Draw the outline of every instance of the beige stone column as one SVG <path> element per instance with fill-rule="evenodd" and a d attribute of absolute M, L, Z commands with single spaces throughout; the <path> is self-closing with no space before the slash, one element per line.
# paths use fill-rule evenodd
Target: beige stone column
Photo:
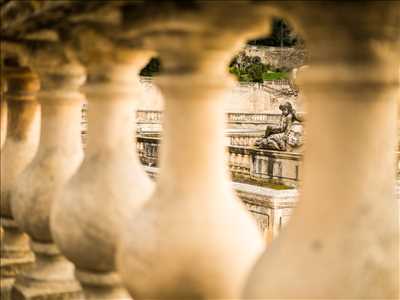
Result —
<path fill-rule="evenodd" d="M 28 241 L 28 237 L 20 231 L 14 220 L 11 212 L 10 193 L 11 189 L 17 184 L 16 179 L 18 176 L 31 161 L 37 150 L 39 138 L 40 118 L 40 108 L 35 95 L 39 88 L 39 82 L 37 76 L 31 72 L 30 68 L 22 67 L 14 67 L 5 69 L 5 73 L 8 88 L 6 95 L 8 106 L 8 111 L 7 126 L 8 132 L 6 140 L 1 152 L 1 207 L 0 211 L 1 217 L 1 227 L 3 228 L 1 244 L 1 264 L 2 296 L 4 291 L 10 287 L 17 272 L 28 265 L 33 262 L 33 257 L 29 249 Z"/>
<path fill-rule="evenodd" d="M 4 78 L 2 73 L 1 75 L 0 90 L 0 149 L 3 147 L 5 140 L 7 132 L 7 103 L 5 99 L 5 86 L 6 88 L 5 80 L 5 76 Z"/>
<path fill-rule="evenodd" d="M 399 203 L 395 196 L 395 163 L 397 108 L 399 97 L 399 48 L 400 29 L 398 4 L 377 2 L 347 3 L 342 5 L 312 2 L 293 10 L 304 26 L 311 58 L 310 68 L 301 75 L 301 88 L 305 90 L 307 118 L 306 126 L 307 142 L 304 159 L 303 180 L 300 201 L 288 225 L 260 260 L 249 278 L 244 298 L 249 299 L 390 299 L 399 298 Z"/>
<path fill-rule="evenodd" d="M 229 33 L 229 29 L 222 33 L 211 25 L 218 17 L 222 17 L 222 7 L 210 5 L 210 11 L 201 11 L 205 16 L 196 13 L 196 18 L 205 18 L 204 23 L 175 29 L 172 22 L 165 26 L 165 31 L 154 33 L 148 38 L 149 46 L 155 48 L 160 54 L 164 73 L 154 80 L 165 98 L 160 166 L 156 189 L 149 201 L 125 229 L 117 260 L 122 277 L 134 299 L 236 299 L 239 295 L 247 273 L 264 246 L 263 240 L 255 222 L 231 189 L 225 154 L 224 94 L 234 84 L 227 74 L 227 66 L 236 49 L 244 39 L 239 32 L 233 38 Z M 173 26 L 170 33 L 168 26 Z"/>
<path fill-rule="evenodd" d="M 50 213 L 58 194 L 62 188 L 76 171 L 83 158 L 80 127 L 81 115 L 81 107 L 84 97 L 78 90 L 85 80 L 84 68 L 79 65 L 58 60 L 53 51 L 48 56 L 48 60 L 33 63 L 33 67 L 40 77 L 41 85 L 41 90 L 38 94 L 38 99 L 41 105 L 42 112 L 40 142 L 38 151 L 32 162 L 17 178 L 18 185 L 11 191 L 11 203 L 13 215 L 20 229 L 28 234 L 31 239 L 31 248 L 35 255 L 36 261 L 32 268 L 18 275 L 11 295 L 17 299 L 36 299 L 40 297 L 48 299 L 81 299 L 79 283 L 74 278 L 74 266 L 62 256 L 58 248 L 54 243 L 49 224 Z"/>
<path fill-rule="evenodd" d="M 114 256 L 120 232 L 128 230 L 125 224 L 126 219 L 134 219 L 134 212 L 140 208 L 148 197 L 153 185 L 143 169 L 136 153 L 135 134 L 135 104 L 141 95 L 138 73 L 149 58 L 148 54 L 141 51 L 129 51 L 123 55 L 116 47 L 113 55 L 95 57 L 96 61 L 88 63 L 88 81 L 84 89 L 88 102 L 88 137 L 85 152 L 85 158 L 80 168 L 63 191 L 55 204 L 51 219 L 53 236 L 62 251 L 76 266 L 75 274 L 82 286 L 86 299 L 128 299 L 129 296 L 123 287 L 115 270 Z M 116 58 L 125 57 L 122 61 Z"/>
<path fill-rule="evenodd" d="M 5 141 L 6 136 L 7 132 L 7 103 L 5 99 L 5 92 L 6 86 L 5 77 L 2 71 L 0 74 L 1 75 L 0 82 L 0 149 L 2 148 Z M 1 226 L 0 227 L 0 241 L 2 240 L 3 234 L 3 230 Z M 3 63 L 1 60 L 1 67 L 4 68 Z M 2 178 L 0 178 L 1 182 Z"/>

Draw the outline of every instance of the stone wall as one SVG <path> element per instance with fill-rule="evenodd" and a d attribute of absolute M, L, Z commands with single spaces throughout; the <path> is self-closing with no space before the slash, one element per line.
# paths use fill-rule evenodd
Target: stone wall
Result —
<path fill-rule="evenodd" d="M 297 47 L 282 47 L 254 46 L 248 45 L 243 50 L 246 56 L 257 56 L 261 58 L 261 62 L 265 64 L 269 65 L 276 69 L 281 68 L 291 69 L 298 68 L 305 65 L 307 56 L 305 49 Z"/>
<path fill-rule="evenodd" d="M 280 113 L 279 106 L 282 102 L 289 101 L 299 111 L 303 111 L 302 103 L 301 99 L 303 95 L 291 95 L 287 92 L 292 89 L 290 81 L 286 80 L 276 80 L 265 82 L 263 84 L 257 83 L 237 82 L 236 86 L 230 90 L 227 91 L 225 95 L 225 111 L 230 112 L 267 113 Z M 145 91 L 145 97 L 138 102 L 138 110 L 163 110 L 163 99 L 159 90 L 153 83 L 153 77 L 141 77 L 140 81 Z"/>

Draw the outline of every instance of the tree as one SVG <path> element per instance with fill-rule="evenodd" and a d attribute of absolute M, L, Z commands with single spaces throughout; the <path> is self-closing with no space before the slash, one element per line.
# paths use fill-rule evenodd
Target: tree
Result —
<path fill-rule="evenodd" d="M 283 47 L 291 47 L 297 44 L 301 39 L 294 31 L 292 28 L 284 19 L 274 18 L 272 25 L 272 31 L 270 36 L 263 38 L 252 40 L 247 43 L 250 45 L 258 45 L 278 47 L 282 46 Z"/>
<path fill-rule="evenodd" d="M 161 67 L 161 63 L 159 58 L 157 57 L 153 57 L 149 62 L 140 72 L 140 76 L 153 76 L 160 72 Z"/>

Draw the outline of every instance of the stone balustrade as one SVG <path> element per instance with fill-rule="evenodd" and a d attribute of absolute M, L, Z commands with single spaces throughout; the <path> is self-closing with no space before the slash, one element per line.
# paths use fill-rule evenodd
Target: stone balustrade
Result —
<path fill-rule="evenodd" d="M 301 153 L 286 152 L 258 149 L 254 147 L 246 145 L 244 146 L 231 144 L 227 146 L 227 153 L 230 170 L 234 177 L 240 175 L 246 178 L 259 180 L 260 182 L 274 179 L 290 186 L 297 186 L 300 179 L 300 173 L 302 157 Z M 140 159 L 143 164 L 147 166 L 159 166 L 159 156 L 161 140 L 159 137 L 153 137 L 139 136 L 137 139 L 137 148 Z M 241 138 L 247 139 L 245 136 Z"/>
<path fill-rule="evenodd" d="M 50 220 L 51 208 L 60 190 L 77 170 L 83 159 L 80 124 L 83 96 L 78 90 L 85 80 L 85 72 L 82 66 L 65 58 L 62 47 L 49 45 L 47 49 L 38 53 L 34 51 L 28 54 L 30 64 L 40 79 L 41 88 L 38 95 L 42 113 L 40 139 L 38 150 L 31 162 L 17 178 L 16 182 L 25 182 L 26 184 L 13 187 L 10 196 L 10 201 L 13 215 L 19 228 L 29 236 L 31 248 L 35 256 L 35 262 L 31 268 L 18 274 L 17 279 L 12 291 L 12 298 L 33 299 L 38 296 L 43 297 L 43 289 L 47 290 L 45 297 L 70 297 L 79 299 L 81 289 L 74 275 L 73 265 L 61 254 L 54 242 L 50 227 Z M 44 62 L 42 54 L 48 58 Z M 31 214 L 37 217 L 30 218 Z"/>
<path fill-rule="evenodd" d="M 137 149 L 139 157 L 142 163 L 147 166 L 156 166 L 158 165 L 159 155 L 159 146 L 161 142 L 162 141 L 158 138 L 152 137 L 140 137 L 140 135 L 137 139 Z"/>
<path fill-rule="evenodd" d="M 6 1 L 0 5 L 2 56 L 6 79 L 7 135 L 1 154 L 1 297 L 17 299 L 180 299 L 399 298 L 399 205 L 395 195 L 397 108 L 399 89 L 399 3 L 380 1 L 357 2 L 283 1 L 277 2 L 243 1 L 138 2 L 123 1 Z M 227 140 L 240 144 L 247 144 L 251 138 L 225 136 L 224 94 L 234 85 L 226 70 L 229 62 L 247 40 L 263 36 L 275 15 L 287 18 L 303 33 L 310 55 L 310 67 L 299 76 L 299 86 L 307 96 L 307 140 L 302 164 L 298 154 L 259 150 L 236 145 L 226 148 Z M 135 104 L 143 95 L 138 72 L 155 54 L 162 60 L 162 73 L 154 80 L 164 99 L 162 140 L 154 141 L 154 137 L 135 137 Z M 298 204 L 291 200 L 295 195 L 289 189 L 263 207 L 259 194 L 271 192 L 245 183 L 231 183 L 229 171 L 236 175 L 294 181 L 302 178 Z M 85 152 L 80 147 L 80 103 L 82 96 L 78 90 L 86 76 L 82 91 L 88 102 L 87 138 Z M 157 168 L 157 180 L 152 182 L 140 162 L 140 156 Z M 235 122 L 267 122 L 264 116 L 234 115 Z M 270 243 L 287 221 L 295 205 L 295 210 L 278 241 Z M 261 216 L 255 221 L 248 212 Z M 42 122 L 40 127 L 40 105 L 42 110 Z"/>
<path fill-rule="evenodd" d="M 226 112 L 226 121 L 229 127 L 234 128 L 251 128 L 256 127 L 264 130 L 266 125 L 277 124 L 280 118 L 280 114 L 276 113 L 257 113 L 235 112 Z M 162 111 L 154 110 L 138 110 L 136 116 L 136 121 L 139 128 L 143 127 L 147 129 L 150 127 L 159 130 L 161 126 L 150 126 L 156 124 L 162 124 Z"/>
<path fill-rule="evenodd" d="M 242 50 L 246 55 L 253 57 L 253 56 L 260 57 L 262 63 L 272 66 L 274 68 L 284 68 L 289 69 L 298 68 L 304 65 L 306 62 L 307 53 L 306 53 L 305 49 L 297 47 L 278 47 L 258 46 L 254 46 L 248 45 Z"/>
<path fill-rule="evenodd" d="M 137 111 L 137 113 L 136 120 L 138 124 L 143 123 L 162 123 L 162 113 L 161 111 L 151 110 L 149 111 Z"/>
<path fill-rule="evenodd" d="M 39 88 L 39 83 L 37 75 L 33 73 L 30 68 L 16 65 L 6 67 L 4 75 L 7 81 L 7 92 L 5 96 L 7 103 L 8 110 L 7 125 L 7 136 L 3 147 L 1 150 L 1 207 L 0 211 L 1 215 L 1 226 L 2 230 L 1 237 L 1 294 L 3 298 L 9 295 L 17 273 L 29 267 L 32 263 L 34 258 L 29 247 L 29 237 L 19 229 L 11 210 L 11 194 L 16 185 L 18 177 L 29 164 L 33 158 L 37 150 L 39 141 L 40 117 L 40 106 L 36 99 L 36 94 Z"/>
<path fill-rule="evenodd" d="M 227 145 L 234 146 L 250 147 L 254 145 L 257 139 L 258 139 L 263 136 L 265 131 L 263 130 L 241 130 L 237 130 L 231 129 L 227 131 L 226 136 L 228 140 Z"/>
<path fill-rule="evenodd" d="M 0 149 L 2 148 L 5 141 L 5 138 L 7 134 L 7 103 L 5 97 L 5 91 L 6 87 L 5 80 L 2 76 L 1 80 L 0 93 Z"/>
<path fill-rule="evenodd" d="M 246 128 L 265 129 L 265 126 L 279 123 L 280 114 L 276 113 L 256 113 L 234 112 L 227 112 L 227 123 L 229 127 L 236 128 Z"/>
<path fill-rule="evenodd" d="M 253 185 L 241 182 L 233 182 L 232 180 L 231 185 L 235 192 L 247 209 L 252 215 L 256 222 L 259 230 L 265 238 L 266 244 L 270 245 L 274 239 L 278 236 L 281 231 L 288 222 L 296 206 L 298 197 L 298 189 L 286 189 L 279 190 L 267 187 Z M 145 166 L 144 168 L 151 178 L 157 180 L 159 169 L 156 167 L 151 167 Z"/>

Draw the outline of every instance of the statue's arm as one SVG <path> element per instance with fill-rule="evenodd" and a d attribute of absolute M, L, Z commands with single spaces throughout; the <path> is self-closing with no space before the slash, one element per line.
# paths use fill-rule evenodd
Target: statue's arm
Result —
<path fill-rule="evenodd" d="M 291 114 L 285 118 L 282 130 L 282 132 L 287 132 L 291 127 L 293 123 L 293 115 Z"/>

